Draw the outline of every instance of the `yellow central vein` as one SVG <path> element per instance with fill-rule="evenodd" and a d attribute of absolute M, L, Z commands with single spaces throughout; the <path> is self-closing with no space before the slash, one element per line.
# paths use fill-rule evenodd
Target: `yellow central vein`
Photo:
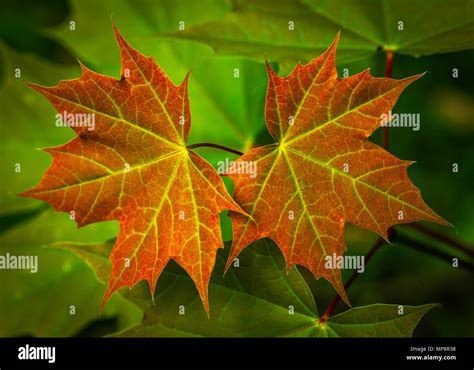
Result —
<path fill-rule="evenodd" d="M 86 222 L 89 216 L 90 216 L 94 209 L 100 197 L 101 192 L 102 192 L 104 187 L 105 181 L 102 181 L 98 192 L 91 206 L 90 207 L 88 212 L 84 218 L 83 217 L 83 222 Z M 77 197 L 76 201 L 80 198 L 78 197 Z M 75 205 L 73 209 L 77 208 L 75 207 Z"/>
<path fill-rule="evenodd" d="M 106 170 L 109 174 L 113 174 L 114 173 L 113 170 L 102 163 L 99 162 L 93 159 L 93 158 L 82 156 L 78 154 L 71 152 L 64 151 L 54 148 L 54 151 L 62 154 L 78 158 L 83 160 L 88 161 Z"/>
<path fill-rule="evenodd" d="M 53 96 L 58 99 L 65 102 L 71 103 L 76 106 L 81 108 L 106 117 L 114 121 L 122 122 L 132 127 L 133 128 L 143 132 L 148 135 L 152 136 L 159 140 L 164 142 L 174 147 L 181 147 L 181 145 L 175 143 L 159 135 L 154 132 L 149 130 L 130 121 L 117 117 L 112 116 L 107 113 L 98 111 L 92 108 L 75 101 L 70 100 L 56 94 L 48 90 L 41 90 L 46 94 Z"/>
<path fill-rule="evenodd" d="M 284 134 L 283 133 L 281 129 L 282 127 L 282 123 L 280 109 L 278 101 L 278 96 L 276 90 L 276 88 L 273 75 L 272 76 L 272 84 L 273 90 L 275 97 L 275 101 L 278 118 L 280 124 L 279 125 L 279 139 L 281 142 L 281 138 L 282 140 Z"/>
<path fill-rule="evenodd" d="M 394 90 L 400 88 L 400 85 L 396 85 L 394 88 L 390 89 L 368 101 L 357 106 L 337 116 L 322 124 L 300 134 L 290 139 L 285 143 L 289 144 L 303 138 L 315 132 L 320 130 L 330 124 L 349 114 L 357 111 L 361 108 L 368 105 L 390 93 Z M 372 117 L 375 118 L 377 117 Z"/>
<path fill-rule="evenodd" d="M 280 152 L 276 146 L 276 149 L 271 152 L 263 158 L 265 158 L 270 155 L 275 154 L 275 158 L 266 176 L 257 196 L 255 202 L 253 202 L 252 210 L 248 213 L 250 217 L 247 220 L 243 226 L 244 231 L 245 230 L 250 222 L 253 218 L 253 212 L 255 211 L 256 207 L 257 204 L 263 191 L 266 186 L 279 158 L 280 154 Z M 240 235 L 239 241 L 241 240 L 244 234 L 244 232 L 243 231 Z M 276 150 L 276 155 L 275 153 Z"/>
<path fill-rule="evenodd" d="M 279 337 L 287 337 L 296 333 L 304 331 L 313 327 L 317 327 L 318 325 L 316 318 L 312 317 L 312 318 L 314 321 L 308 324 L 304 325 L 300 327 L 289 331 L 285 333 L 278 336 Z"/>
<path fill-rule="evenodd" d="M 303 196 L 303 193 L 299 185 L 296 175 L 289 159 L 285 151 L 282 150 L 285 161 L 291 173 L 291 177 L 293 180 L 295 187 L 300 199 L 303 209 L 304 213 L 308 216 L 308 219 L 312 229 L 316 235 L 316 239 L 321 247 L 324 256 L 328 255 L 327 254 L 326 249 L 321 241 L 319 233 L 314 224 L 311 218 L 311 214 L 307 208 L 306 203 Z"/>
<path fill-rule="evenodd" d="M 39 191 L 35 191 L 34 193 L 45 193 L 58 191 L 84 185 L 98 181 L 103 181 L 108 178 L 116 176 L 125 174 L 130 172 L 134 170 L 139 170 L 157 163 L 168 158 L 178 154 L 182 153 L 182 150 L 176 151 L 148 162 L 138 165 L 130 167 L 128 172 L 123 169 L 117 172 L 115 172 L 89 180 L 69 185 L 67 185 L 52 189 L 48 189 Z"/>
<path fill-rule="evenodd" d="M 189 163 L 191 163 L 191 164 L 200 176 L 205 182 L 207 182 L 211 189 L 215 191 L 219 196 L 223 197 L 221 193 L 216 190 L 215 189 L 215 185 L 205 176 L 204 175 L 194 162 L 195 161 L 190 160 Z M 227 201 L 227 199 L 223 199 L 226 201 Z"/>
<path fill-rule="evenodd" d="M 296 110 L 293 121 L 293 125 L 290 126 L 285 134 L 286 135 L 288 134 L 292 126 L 294 126 L 297 120 L 299 114 L 306 100 L 310 95 L 309 93 L 315 82 L 320 75 L 321 71 L 323 70 L 326 63 L 330 56 L 332 51 L 327 54 L 327 55 L 311 82 L 302 99 Z M 298 73 L 297 79 L 298 77 L 298 81 L 300 80 L 299 75 Z"/>
<path fill-rule="evenodd" d="M 140 240 L 136 245 L 134 251 L 130 257 L 129 256 L 130 261 L 135 257 L 143 243 L 146 237 L 150 231 L 154 224 L 156 224 L 156 218 L 160 212 L 164 204 L 168 194 L 175 179 L 178 172 L 178 169 L 183 158 L 182 156 L 177 160 L 170 179 L 166 187 L 159 204 L 155 211 L 152 217 L 154 220 L 154 222 L 150 222 L 148 228 L 143 234 Z M 123 267 L 120 273 L 116 278 L 114 283 L 112 289 L 121 278 L 126 268 L 127 267 Z M 115 246 L 114 249 L 115 251 Z"/>
<path fill-rule="evenodd" d="M 105 90 L 93 77 L 89 76 L 89 80 L 93 82 L 97 88 L 101 90 L 104 93 L 108 100 L 116 109 L 117 112 L 120 117 L 121 120 L 124 120 L 123 115 L 120 108 L 114 99 L 111 98 L 110 93 Z M 85 89 L 86 92 L 89 92 L 87 91 L 89 90 Z M 94 105 L 94 110 L 95 108 L 95 103 Z M 91 99 L 92 101 L 94 100 L 92 99 Z"/>
<path fill-rule="evenodd" d="M 182 142 L 181 144 L 184 145 L 184 139 L 179 133 L 174 125 L 173 121 L 166 108 L 164 104 L 159 97 L 150 82 L 145 76 L 145 75 L 136 61 L 128 49 L 128 47 L 124 48 L 130 57 L 130 58 L 134 63 L 141 75 L 143 79 L 152 92 L 156 100 L 160 105 L 168 120 L 175 133 Z M 154 69 L 152 69 L 153 74 L 154 73 Z M 168 81 L 165 82 L 168 83 Z"/>
<path fill-rule="evenodd" d="M 198 205 L 197 205 L 194 193 L 194 188 L 192 182 L 189 164 L 190 160 L 188 156 L 188 160 L 186 162 L 187 175 L 189 183 L 191 190 L 190 192 L 194 210 L 195 215 L 194 220 L 195 218 L 195 226 L 197 230 L 196 234 L 197 240 L 199 259 L 199 266 L 200 272 L 199 277 L 201 284 L 201 288 L 204 286 L 202 266 L 202 253 L 201 246 L 200 227 L 200 223 L 198 219 Z M 199 289 L 200 294 L 202 289 Z"/>
<path fill-rule="evenodd" d="M 352 177 L 338 168 L 333 167 L 324 162 L 320 161 L 313 157 L 307 155 L 297 150 L 288 147 L 287 149 L 297 155 L 313 162 L 317 164 L 321 167 L 329 171 L 335 171 L 336 173 L 365 186 L 394 200 L 402 204 L 428 216 L 428 219 L 432 219 L 432 215 L 394 196 L 389 193 L 387 193 L 371 184 L 365 182 L 357 178 Z"/>

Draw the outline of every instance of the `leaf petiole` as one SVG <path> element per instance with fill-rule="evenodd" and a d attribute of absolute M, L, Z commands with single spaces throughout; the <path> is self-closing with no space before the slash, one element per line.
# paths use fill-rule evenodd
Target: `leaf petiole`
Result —
<path fill-rule="evenodd" d="M 241 155 L 245 154 L 237 150 L 229 148 L 225 146 L 217 144 L 209 143 L 195 143 L 197 144 L 188 145 L 187 147 L 188 149 L 192 149 L 202 147 L 209 147 L 225 151 L 235 154 L 239 156 L 243 156 Z"/>

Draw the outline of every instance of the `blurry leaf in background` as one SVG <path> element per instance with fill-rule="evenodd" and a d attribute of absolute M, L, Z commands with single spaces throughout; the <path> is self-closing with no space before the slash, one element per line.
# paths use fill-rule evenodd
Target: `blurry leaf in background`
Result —
<path fill-rule="evenodd" d="M 100 313 L 99 309 L 105 287 L 98 283 L 90 269 L 77 257 L 63 251 L 53 251 L 35 246 L 15 248 L 15 254 L 38 256 L 40 267 L 38 273 L 33 274 L 28 271 L 21 271 L 9 270 L 1 273 L 2 285 L 0 289 L 0 337 L 23 336 L 56 337 L 74 336 L 79 331 L 92 322 L 118 316 L 118 327 L 113 330 L 124 329 L 140 321 L 141 313 L 124 299 L 119 296 L 114 297 L 104 311 Z M 0 246 L 0 253 L 4 254 L 6 249 Z M 71 306 L 74 306 L 74 315 L 70 314 Z"/>
<path fill-rule="evenodd" d="M 12 247 L 30 245 L 39 247 L 60 241 L 95 242 L 100 242 L 117 236 L 118 230 L 118 222 L 113 221 L 97 223 L 78 228 L 76 222 L 70 219 L 68 213 L 60 213 L 47 206 L 34 218 L 25 220 L 21 223 L 14 225 L 0 233 L 0 246 L 7 246 Z M 9 216 L 14 217 L 13 213 Z M 12 248 L 11 253 L 15 252 Z"/>
<path fill-rule="evenodd" d="M 119 50 L 115 40 L 113 30 L 111 25 L 113 21 L 130 44 L 143 53 L 153 54 L 158 64 L 163 65 L 162 56 L 154 51 L 163 51 L 165 55 L 164 59 L 170 58 L 168 54 L 175 58 L 185 56 L 191 64 L 186 68 L 186 72 L 205 56 L 199 54 L 203 53 L 210 54 L 208 48 L 193 49 L 201 53 L 197 53 L 185 48 L 181 50 L 182 43 L 174 47 L 168 43 L 164 44 L 152 36 L 167 30 L 177 30 L 181 26 L 186 28 L 193 24 L 212 20 L 223 16 L 229 9 L 227 2 L 219 0 L 205 0 L 198 2 L 191 0 L 124 0 L 120 1 L 108 0 L 99 2 L 92 0 L 70 0 L 70 14 L 60 27 L 52 27 L 48 33 L 71 49 L 78 58 L 90 68 L 102 73 L 119 72 Z M 168 73 L 172 79 L 183 80 L 182 71 L 183 66 L 178 66 L 175 71 Z M 74 29 L 71 29 L 71 22 L 74 22 Z M 163 69 L 170 69 L 165 65 Z"/>
<path fill-rule="evenodd" d="M 65 0 L 50 0 L 46 2 L 31 0 L 25 0 L 21 1 L 6 1 L 2 2 L 2 10 L 0 13 L 0 37 L 9 47 L 14 49 L 18 52 L 28 52 L 47 59 L 53 60 L 59 63 L 74 63 L 75 59 L 60 43 L 47 35 L 43 30 L 47 27 L 54 27 L 60 24 L 66 17 L 69 11 L 68 2 Z"/>
<path fill-rule="evenodd" d="M 344 7 L 331 0 L 299 0 L 316 14 L 328 19 L 348 31 L 357 32 L 365 38 L 367 45 L 371 44 L 375 48 L 381 45 L 384 50 L 393 50 L 397 53 L 416 56 L 450 52 L 474 48 L 474 40 L 472 36 L 474 29 L 474 0 L 468 0 L 432 0 L 428 2 L 423 0 L 388 0 L 375 2 L 371 0 L 349 0 L 344 2 Z"/>
<path fill-rule="evenodd" d="M 274 243 L 269 239 L 262 239 L 244 251 L 224 277 L 222 276 L 229 244 L 225 250 L 219 250 L 216 266 L 209 285 L 211 312 L 209 320 L 200 304 L 199 297 L 192 281 L 183 270 L 172 262 L 167 266 L 158 282 L 154 306 L 149 297 L 149 288 L 144 284 L 140 284 L 131 290 L 121 290 L 122 295 L 142 309 L 145 314 L 145 320 L 140 324 L 116 335 L 141 337 L 164 336 L 299 336 L 309 337 L 322 336 L 400 336 L 404 337 L 412 335 L 413 330 L 425 313 L 437 305 L 432 304 L 415 307 L 404 305 L 402 315 L 398 305 L 375 305 L 355 308 L 331 318 L 324 324 L 320 325 L 318 312 L 310 291 L 297 269 L 293 268 L 287 273 L 284 259 Z M 110 264 L 107 257 L 113 247 L 114 241 L 101 244 L 82 244 L 60 243 L 53 247 L 71 250 L 83 259 L 93 269 L 100 280 L 105 283 L 110 270 Z"/>
<path fill-rule="evenodd" d="M 441 86 L 432 93 L 433 105 L 435 114 L 439 115 L 440 119 L 451 123 L 455 126 L 452 128 L 460 132 L 472 135 L 474 131 L 474 97 L 466 94 L 465 92 L 458 88 L 446 86 Z"/>
<path fill-rule="evenodd" d="M 21 210 L 17 212 L 2 214 L 0 214 L 0 233 L 26 221 L 37 216 L 46 209 L 48 208 L 48 204 L 43 204 L 33 208 L 25 210 Z"/>
<path fill-rule="evenodd" d="M 233 9 L 223 19 L 194 26 L 182 31 L 165 32 L 166 36 L 204 42 L 212 46 L 218 53 L 230 55 L 240 55 L 261 61 L 267 59 L 271 61 L 277 61 L 287 66 L 284 71 L 289 72 L 296 63 L 308 61 L 321 54 L 328 48 L 341 26 L 311 12 L 310 8 L 302 3 L 291 0 L 276 1 L 266 0 L 255 2 L 240 0 L 232 1 Z M 377 47 L 367 43 L 364 37 L 355 32 L 346 32 L 341 39 L 338 49 L 338 60 L 344 62 L 358 59 L 376 52 Z"/>
<path fill-rule="evenodd" d="M 2 214 L 42 204 L 36 200 L 19 198 L 15 195 L 32 186 L 40 179 L 41 175 L 51 162 L 50 156 L 37 150 L 37 148 L 57 145 L 73 137 L 73 131 L 69 128 L 55 127 L 55 118 L 56 112 L 46 99 L 26 85 L 25 81 L 48 85 L 55 84 L 60 80 L 70 78 L 80 71 L 79 66 L 66 66 L 49 62 L 33 55 L 19 53 L 11 50 L 0 42 L 0 52 L 5 65 L 3 83 L 0 87 L 0 99 L 2 106 L 0 113 L 0 149 L 2 181 L 0 185 L 0 208 Z"/>
<path fill-rule="evenodd" d="M 48 209 L 35 218 L 11 228 L 0 234 L 0 255 L 38 256 L 38 273 L 32 273 L 28 270 L 0 270 L 0 337 L 13 336 L 73 336 L 91 323 L 109 318 L 116 318 L 118 327 L 113 330 L 124 329 L 140 321 L 142 315 L 140 311 L 121 297 L 114 297 L 101 314 L 99 307 L 105 290 L 103 284 L 98 283 L 93 274 L 79 258 L 65 251 L 46 249 L 41 246 L 63 240 L 90 241 L 102 240 L 116 234 L 113 230 L 108 235 L 104 230 L 104 225 L 116 230 L 115 223 L 105 223 L 101 225 L 92 225 L 78 230 L 74 221 L 70 220 L 67 215 L 58 213 Z M 70 314 L 71 306 L 74 306 L 75 314 Z"/>
<path fill-rule="evenodd" d="M 321 54 L 325 50 L 339 30 L 343 32 L 338 50 L 338 61 L 343 62 L 357 59 L 374 53 L 380 48 L 394 50 L 398 53 L 417 56 L 468 49 L 474 47 L 474 0 L 454 0 L 449 2 L 441 0 L 393 0 L 383 1 L 361 0 L 346 0 L 343 5 L 339 2 L 330 0 L 286 0 L 278 1 L 266 0 L 255 2 L 243 0 L 233 0 L 233 11 L 220 20 L 191 27 L 183 31 L 166 32 L 168 36 L 200 41 L 209 44 L 218 52 L 223 54 L 240 55 L 259 59 L 266 58 L 283 64 L 283 70 L 289 72 L 298 61 L 306 62 Z"/>

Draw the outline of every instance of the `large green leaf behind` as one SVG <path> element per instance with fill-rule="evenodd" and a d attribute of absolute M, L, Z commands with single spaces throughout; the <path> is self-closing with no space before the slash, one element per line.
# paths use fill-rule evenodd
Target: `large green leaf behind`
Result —
<path fill-rule="evenodd" d="M 425 313 L 437 305 L 432 304 L 414 307 L 405 305 L 402 312 L 399 305 L 375 305 L 355 308 L 330 318 L 324 323 L 320 323 L 317 309 L 310 291 L 297 269 L 293 267 L 287 274 L 284 258 L 274 243 L 267 238 L 255 243 L 239 255 L 238 266 L 234 264 L 223 277 L 223 270 L 228 249 L 219 251 L 217 263 L 210 282 L 209 291 L 211 313 L 208 319 L 192 281 L 180 267 L 173 263 L 167 266 L 158 282 L 153 304 L 148 285 L 139 283 L 135 288 L 122 290 L 121 294 L 144 311 L 145 318 L 142 323 L 118 334 L 118 336 L 162 337 L 173 336 L 211 336 L 216 337 L 251 336 L 258 337 L 281 336 L 319 337 L 336 336 L 366 337 L 377 336 L 390 337 L 411 336 L 414 329 Z M 99 280 L 106 282 L 110 271 L 110 264 L 107 258 L 113 245 L 112 241 L 104 244 L 58 244 L 54 247 L 72 250 L 91 266 Z"/>

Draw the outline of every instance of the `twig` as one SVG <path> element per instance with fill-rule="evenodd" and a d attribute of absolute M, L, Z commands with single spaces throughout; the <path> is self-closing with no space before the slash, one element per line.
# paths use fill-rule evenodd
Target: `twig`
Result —
<path fill-rule="evenodd" d="M 458 240 L 448 235 L 442 233 L 420 224 L 414 223 L 405 225 L 416 230 L 432 238 L 443 242 L 459 250 L 472 257 L 474 257 L 474 247 L 469 246 Z"/>
<path fill-rule="evenodd" d="M 332 301 L 319 321 L 322 323 L 326 321 L 330 316 L 337 305 L 340 302 L 341 298 L 339 294 L 337 294 Z M 375 243 L 370 249 L 365 256 L 365 263 L 366 265 L 378 249 L 386 243 L 386 242 L 383 238 L 379 237 L 379 238 Z M 355 270 L 344 286 L 345 290 L 347 291 L 356 279 L 358 275 L 361 275 Z"/>
<path fill-rule="evenodd" d="M 386 64 L 385 77 L 390 78 L 392 77 L 393 62 L 394 56 L 394 52 L 391 50 L 387 50 L 386 53 Z M 388 125 L 382 128 L 382 145 L 384 149 L 388 150 L 389 148 L 389 129 Z"/>
<path fill-rule="evenodd" d="M 188 149 L 192 149 L 202 147 L 209 147 L 222 150 L 225 151 L 235 154 L 239 156 L 242 156 L 244 153 L 221 145 L 209 143 L 198 143 L 196 144 L 188 145 L 187 147 Z"/>
<path fill-rule="evenodd" d="M 390 237 L 401 243 L 401 244 L 412 248 L 418 251 L 438 257 L 445 261 L 450 261 L 453 257 L 453 256 L 445 252 L 435 249 L 428 245 L 420 241 L 413 239 L 409 236 L 394 232 L 391 228 L 391 233 Z M 326 322 L 341 299 L 341 297 L 337 294 L 332 301 L 319 321 L 321 323 Z M 369 251 L 367 253 L 365 257 L 365 262 L 366 264 L 380 247 L 384 245 L 385 241 L 383 238 L 379 238 Z M 467 261 L 459 260 L 459 267 L 466 269 L 470 271 L 474 272 L 474 263 Z M 344 286 L 347 291 L 352 284 L 360 274 L 356 270 L 354 272 L 345 284 Z"/>
<path fill-rule="evenodd" d="M 445 261 L 451 261 L 454 256 L 441 250 L 435 249 L 431 246 L 421 241 L 413 239 L 409 236 L 398 233 L 395 239 L 403 245 L 407 246 L 424 253 L 430 254 L 439 258 Z M 459 266 L 468 270 L 474 272 L 474 263 L 467 261 L 461 260 L 458 258 L 459 262 Z"/>

